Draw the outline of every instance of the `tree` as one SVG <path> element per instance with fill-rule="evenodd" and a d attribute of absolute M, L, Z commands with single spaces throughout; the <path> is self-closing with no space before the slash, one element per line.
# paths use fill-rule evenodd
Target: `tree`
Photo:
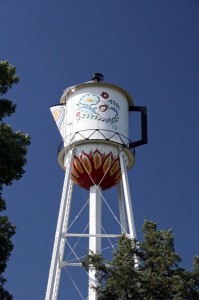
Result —
<path fill-rule="evenodd" d="M 24 175 L 24 166 L 26 163 L 27 148 L 30 143 L 30 138 L 26 133 L 25 135 L 20 131 L 15 132 L 11 127 L 11 126 L 3 122 L 3 119 L 12 115 L 16 110 L 16 105 L 12 103 L 12 101 L 6 98 L 1 98 L 0 101 L 0 214 L 0 284 L 0 300 L 9 300 L 13 298 L 9 292 L 5 290 L 4 285 L 6 281 L 3 275 L 5 271 L 10 255 L 13 249 L 13 245 L 11 239 L 15 232 L 15 227 L 3 213 L 6 209 L 6 203 L 2 196 L 3 187 L 6 186 L 12 185 L 14 180 L 18 180 Z M 16 68 L 8 63 L 8 61 L 0 61 L 0 95 L 1 97 L 6 94 L 11 87 L 19 81 L 19 79 L 16 74 Z"/>
<path fill-rule="evenodd" d="M 113 253 L 112 261 L 106 262 L 101 255 L 96 255 L 90 252 L 82 263 L 84 268 L 88 270 L 90 264 L 96 269 L 97 287 L 93 287 L 97 292 L 99 300 L 117 300 L 121 299 L 126 300 L 130 299 L 137 300 L 157 300 L 173 299 L 177 300 L 190 299 L 199 299 L 199 256 L 194 257 L 193 268 L 190 272 L 179 266 L 181 259 L 179 255 L 175 253 L 174 244 L 174 236 L 171 230 L 157 230 L 157 224 L 151 221 L 145 220 L 142 230 L 144 234 L 144 237 L 138 248 L 137 241 L 132 240 L 122 235 L 118 242 L 118 247 Z"/>

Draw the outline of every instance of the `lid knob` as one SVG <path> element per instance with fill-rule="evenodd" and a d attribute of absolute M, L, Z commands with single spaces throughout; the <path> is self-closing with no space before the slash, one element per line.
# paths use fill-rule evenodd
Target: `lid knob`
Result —
<path fill-rule="evenodd" d="M 103 75 L 100 73 L 94 73 L 94 75 L 92 77 L 92 81 L 97 82 L 103 82 Z"/>

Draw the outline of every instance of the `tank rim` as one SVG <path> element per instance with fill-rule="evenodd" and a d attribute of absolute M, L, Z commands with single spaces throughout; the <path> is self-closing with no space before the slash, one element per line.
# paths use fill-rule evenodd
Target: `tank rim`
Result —
<path fill-rule="evenodd" d="M 124 89 L 121 87 L 117 85 L 111 83 L 105 82 L 100 82 L 88 81 L 90 82 L 81 83 L 77 85 L 66 88 L 60 100 L 61 105 L 62 104 L 66 104 L 67 100 L 68 97 L 76 91 L 80 89 L 85 86 L 91 87 L 92 86 L 106 86 L 110 88 L 112 88 L 121 92 L 125 95 L 128 101 L 128 104 L 129 106 L 134 105 L 132 96 Z"/>
<path fill-rule="evenodd" d="M 89 140 L 87 141 L 78 141 L 72 145 L 67 146 L 62 148 L 58 153 L 58 162 L 60 166 L 63 170 L 65 170 L 64 163 L 65 154 L 72 148 L 70 147 L 77 147 L 79 146 L 91 144 L 91 145 L 95 144 L 96 146 L 100 144 L 106 144 L 110 146 L 117 147 L 118 147 L 118 153 L 119 151 L 119 147 L 126 154 L 128 159 L 128 163 L 127 170 L 131 169 L 133 166 L 135 162 L 135 148 L 131 149 L 126 146 L 116 142 L 112 142 L 101 140 L 103 141 L 97 140 Z"/>

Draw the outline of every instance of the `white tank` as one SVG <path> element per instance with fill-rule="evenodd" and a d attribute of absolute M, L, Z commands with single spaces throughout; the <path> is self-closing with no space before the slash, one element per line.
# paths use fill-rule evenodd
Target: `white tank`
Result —
<path fill-rule="evenodd" d="M 68 151 L 72 145 L 76 147 L 75 156 L 72 173 L 72 180 L 81 186 L 87 188 L 94 184 L 99 184 L 104 189 L 111 187 L 120 180 L 120 169 L 118 155 L 121 148 L 125 154 L 126 164 L 128 169 L 132 167 L 134 163 L 134 155 L 130 149 L 129 128 L 128 120 L 129 110 L 129 106 L 133 105 L 132 97 L 123 89 L 113 84 L 102 81 L 102 74 L 96 73 L 91 81 L 67 88 L 62 95 L 59 105 L 55 105 L 51 107 L 51 111 L 61 134 L 63 141 L 63 148 L 60 152 L 58 158 L 59 163 L 64 170 L 65 168 L 65 162 Z"/>

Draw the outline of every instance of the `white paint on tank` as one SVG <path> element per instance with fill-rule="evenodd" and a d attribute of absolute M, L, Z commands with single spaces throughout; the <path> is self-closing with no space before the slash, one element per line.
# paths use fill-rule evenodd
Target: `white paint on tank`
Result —
<path fill-rule="evenodd" d="M 127 145 L 129 141 L 128 124 L 128 107 L 132 102 L 130 96 L 122 89 L 117 86 L 107 83 L 99 83 L 90 82 L 81 84 L 65 91 L 61 99 L 61 105 L 52 106 L 51 110 L 64 142 L 64 146 L 68 147 L 69 145 L 83 143 L 84 140 L 88 142 L 88 138 L 91 141 L 104 140 L 116 143 Z"/>

